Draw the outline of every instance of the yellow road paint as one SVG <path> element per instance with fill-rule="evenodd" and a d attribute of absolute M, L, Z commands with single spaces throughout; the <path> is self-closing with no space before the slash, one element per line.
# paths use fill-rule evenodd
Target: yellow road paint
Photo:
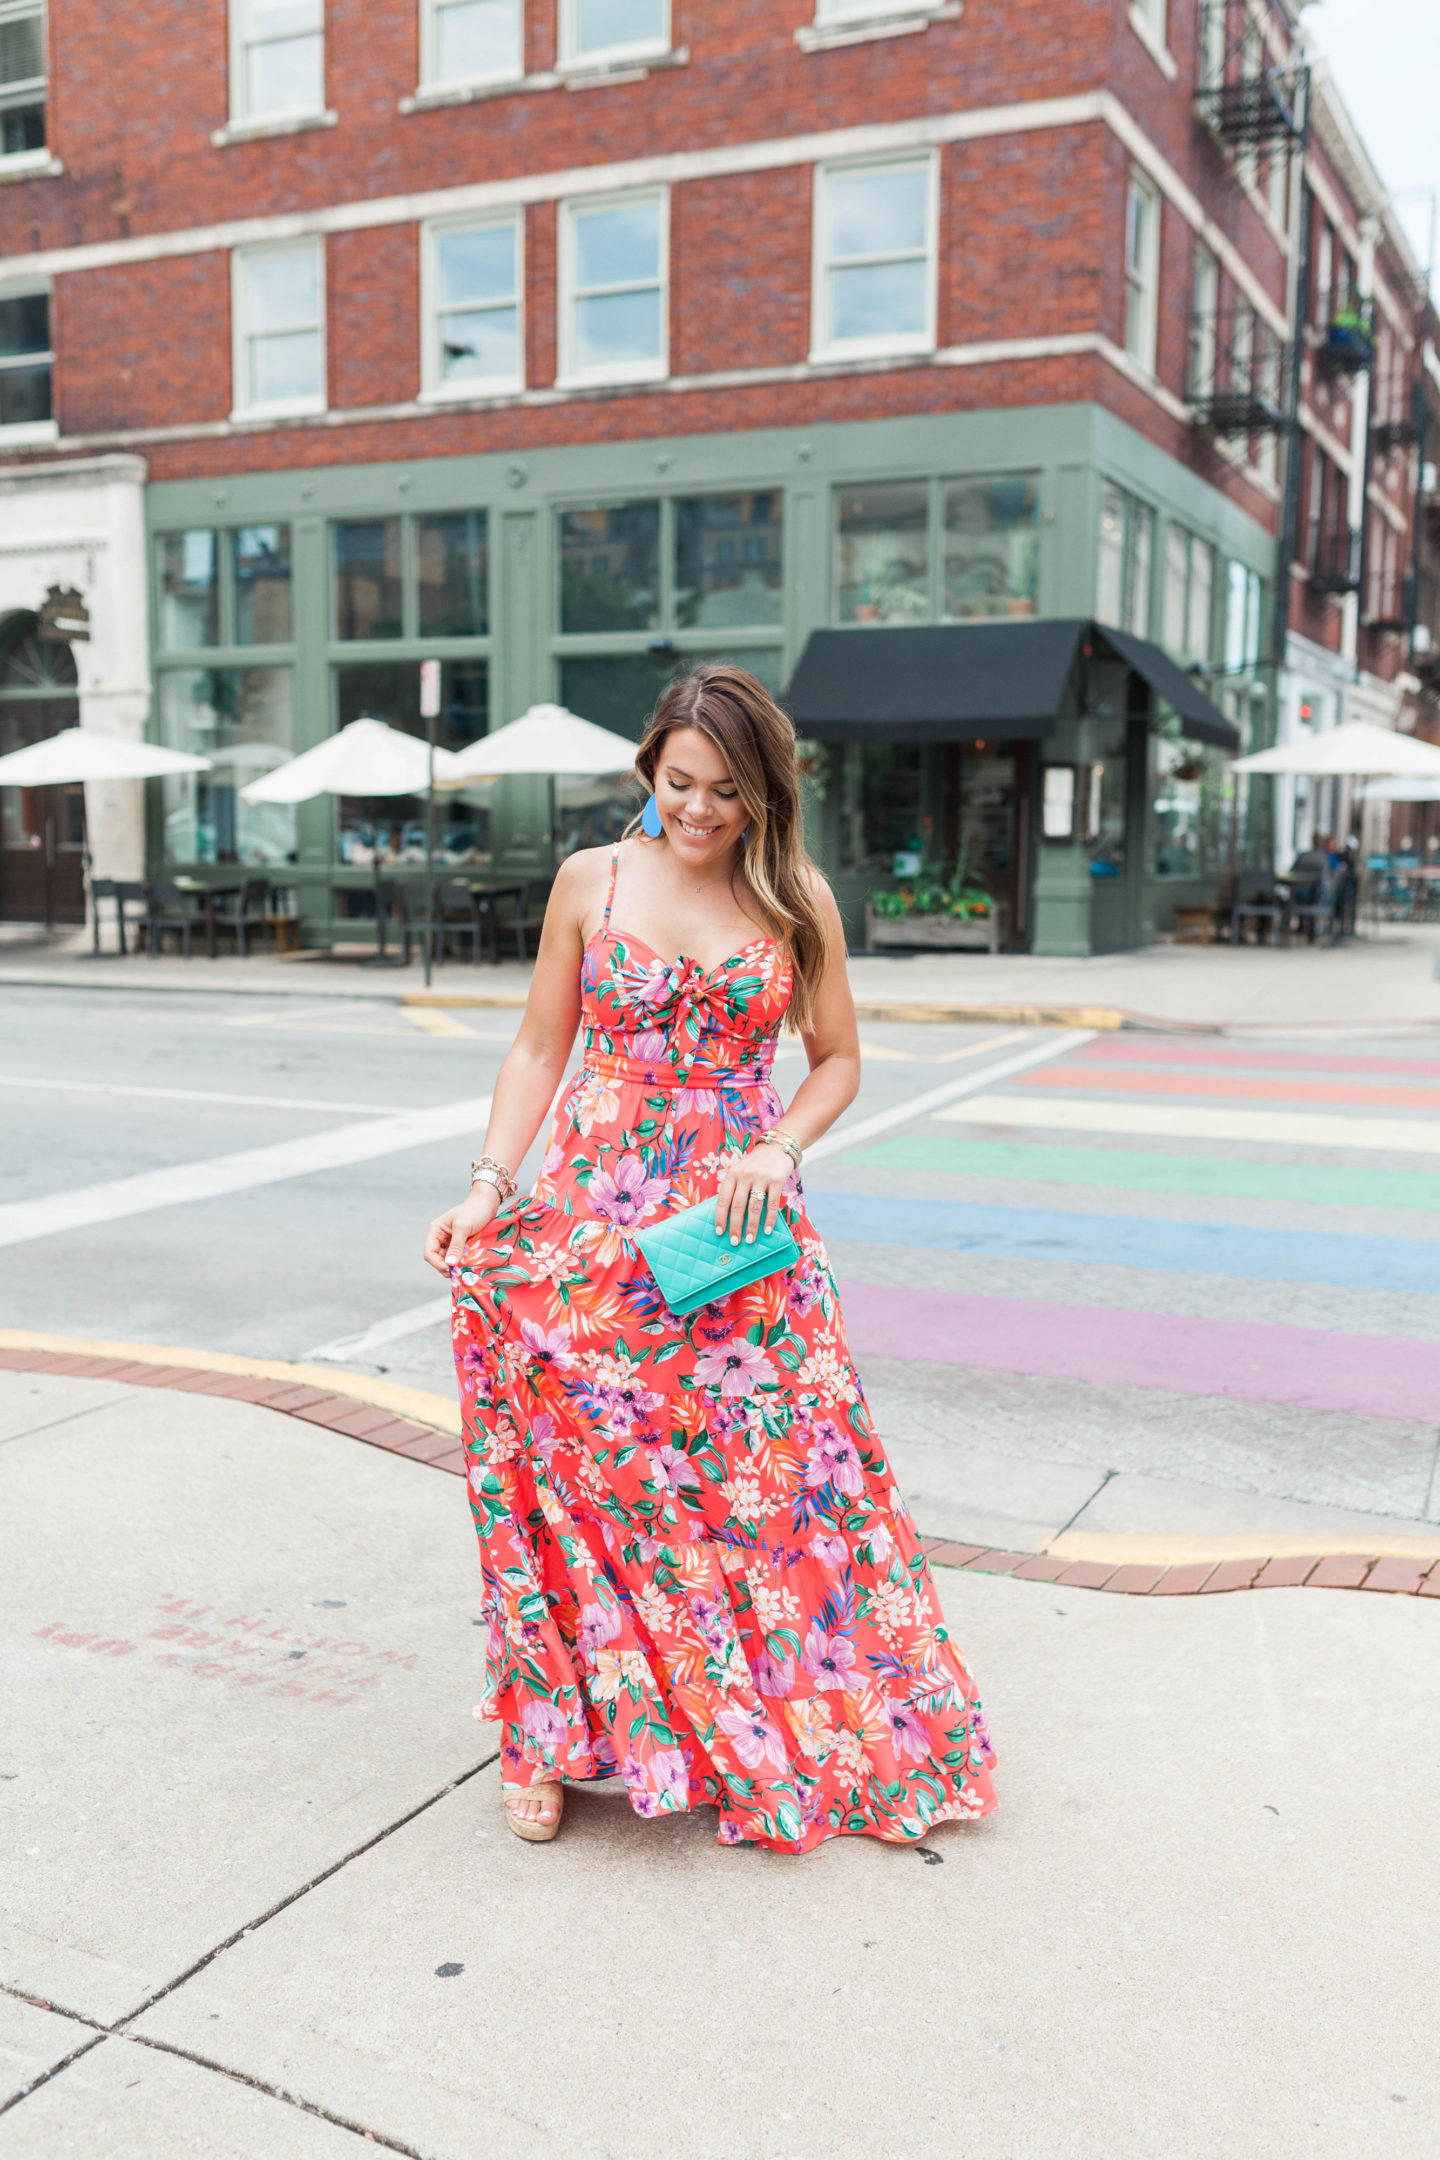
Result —
<path fill-rule="evenodd" d="M 475 1031 L 445 1011 L 432 1009 L 419 1009 L 408 1006 L 402 1009 L 412 1028 L 423 1034 L 435 1036 L 475 1038 Z"/>
<path fill-rule="evenodd" d="M 1323 1558 L 1350 1555 L 1382 1557 L 1440 1558 L 1440 1528 L 1426 1535 L 1369 1531 L 1314 1530 L 1298 1532 L 1257 1531 L 1240 1534 L 1191 1533 L 1135 1533 L 1063 1532 L 1042 1548 L 1048 1557 L 1113 1565 L 1130 1564 L 1171 1565 L 1316 1555 Z"/>
<path fill-rule="evenodd" d="M 0 1347 L 80 1356 L 122 1359 L 142 1364 L 171 1365 L 315 1387 L 357 1402 L 390 1410 L 393 1414 L 459 1437 L 462 1428 L 458 1403 L 448 1398 L 374 1377 L 353 1374 L 337 1368 L 254 1358 L 212 1350 L 61 1336 L 24 1330 L 0 1329 Z"/>

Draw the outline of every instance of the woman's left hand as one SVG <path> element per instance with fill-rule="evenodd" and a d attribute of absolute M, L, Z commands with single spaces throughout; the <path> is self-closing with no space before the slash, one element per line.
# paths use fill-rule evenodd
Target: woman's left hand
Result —
<path fill-rule="evenodd" d="M 730 1156 L 716 1192 L 716 1228 L 722 1233 L 728 1232 L 732 1243 L 753 1242 L 762 1229 L 772 1228 L 779 1214 L 783 1192 L 795 1169 L 790 1154 L 776 1142 L 759 1142 L 744 1153 Z"/>

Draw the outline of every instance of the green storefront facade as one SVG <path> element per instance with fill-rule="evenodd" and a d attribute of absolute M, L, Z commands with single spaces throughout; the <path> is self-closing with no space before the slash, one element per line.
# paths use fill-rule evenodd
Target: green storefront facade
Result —
<path fill-rule="evenodd" d="M 211 757 L 212 773 L 154 789 L 147 840 L 151 876 L 266 877 L 296 894 L 309 945 L 368 939 L 376 858 L 389 876 L 421 873 L 424 803 L 317 800 L 294 807 L 245 805 L 239 791 L 256 775 L 364 713 L 418 730 L 420 660 L 442 660 L 441 742 L 455 749 L 549 699 L 634 736 L 667 679 L 699 657 L 731 656 L 783 692 L 813 630 L 1088 617 L 1156 643 L 1203 684 L 1252 747 L 1268 739 L 1273 703 L 1265 668 L 1274 540 L 1219 491 L 1098 405 L 1072 404 L 581 446 L 157 483 L 148 487 L 155 739 Z M 854 944 L 863 941 L 866 898 L 914 865 L 947 870 L 960 858 L 1006 902 L 1008 943 L 1049 953 L 1140 945 L 1210 894 L 1231 849 L 1223 758 L 1186 740 L 1162 703 L 1137 699 L 1134 676 L 1102 655 L 1035 742 L 909 741 L 879 715 L 871 740 L 805 746 L 811 850 L 834 881 Z M 608 838 L 625 808 L 610 784 L 508 780 L 446 801 L 439 826 L 445 875 L 544 877 L 561 853 Z M 1045 838 L 1046 767 L 1076 771 L 1085 803 L 1067 838 Z"/>

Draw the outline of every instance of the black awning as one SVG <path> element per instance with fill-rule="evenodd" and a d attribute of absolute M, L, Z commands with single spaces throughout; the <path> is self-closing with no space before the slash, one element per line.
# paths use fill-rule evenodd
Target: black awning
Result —
<path fill-rule="evenodd" d="M 1241 746 L 1238 732 L 1195 683 L 1154 644 L 1080 619 L 981 622 L 939 626 L 827 629 L 811 633 L 785 698 L 799 733 L 821 741 L 900 739 L 913 742 L 1036 740 L 1053 733 L 1057 711 L 1081 646 L 1094 640 L 1107 645 L 1176 711 L 1185 735 L 1235 753 Z"/>
<path fill-rule="evenodd" d="M 1097 627 L 1096 635 L 1106 642 L 1176 711 L 1183 735 L 1234 754 L 1242 748 L 1239 731 L 1199 687 L 1194 679 L 1183 671 L 1155 644 L 1107 627 Z"/>
<path fill-rule="evenodd" d="M 1087 623 L 1076 621 L 1028 621 L 820 630 L 812 632 L 791 682 L 786 702 L 800 734 L 822 740 L 893 738 L 934 742 L 1033 739 L 1053 733 L 1056 712 Z"/>

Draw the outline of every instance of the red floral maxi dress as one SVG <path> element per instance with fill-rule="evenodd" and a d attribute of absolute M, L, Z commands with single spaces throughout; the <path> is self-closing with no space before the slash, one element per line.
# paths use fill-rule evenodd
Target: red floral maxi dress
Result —
<path fill-rule="evenodd" d="M 769 1074 L 792 983 L 789 959 L 773 941 L 758 938 L 713 969 L 664 960 L 637 938 L 610 930 L 617 855 L 602 925 L 582 957 L 583 1060 L 556 1115 L 540 1181 L 471 1241 L 453 1273 L 455 1342 L 471 1498 L 481 1546 L 489 1627 L 484 1715 L 501 1723 L 503 1777 L 512 1784 L 621 1775 L 641 1816 L 717 1806 L 720 1839 L 799 1853 L 836 1834 L 915 1840 L 936 1823 L 989 1813 L 993 1754 L 972 1682 L 942 1623 L 929 1570 L 871 1424 L 824 1250 L 793 1178 L 785 1199 L 801 1262 L 680 1319 L 667 1309 L 633 1239 L 637 1227 L 714 1195 L 724 1159 L 782 1114 Z"/>

